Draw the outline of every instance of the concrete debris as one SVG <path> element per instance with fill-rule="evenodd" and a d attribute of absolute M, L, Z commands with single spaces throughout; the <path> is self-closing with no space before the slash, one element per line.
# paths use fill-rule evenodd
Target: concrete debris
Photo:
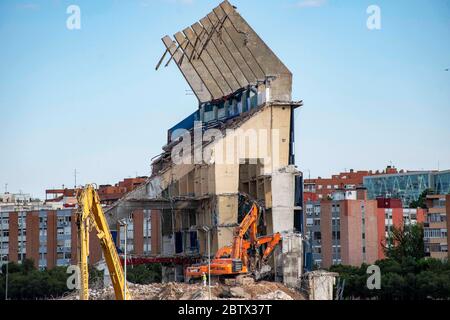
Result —
<path fill-rule="evenodd" d="M 293 298 L 284 292 L 279 290 L 275 290 L 277 291 L 269 293 L 267 294 L 258 296 L 258 300 L 294 300 Z"/>
<path fill-rule="evenodd" d="M 309 293 L 309 300 L 333 300 L 333 287 L 335 283 L 336 279 L 339 275 L 338 273 L 334 273 L 322 270 L 318 270 L 309 272 L 302 276 L 301 285 L 304 291 Z"/>
<path fill-rule="evenodd" d="M 233 278 L 224 279 L 224 281 L 225 285 L 232 286 L 247 286 L 255 283 L 255 279 L 253 277 L 244 275 L 240 275 Z"/>
<path fill-rule="evenodd" d="M 223 284 L 215 284 L 211 286 L 211 300 L 295 300 L 306 300 L 305 296 L 297 291 L 287 288 L 282 283 L 260 281 L 252 283 L 249 280 L 247 285 L 230 286 Z M 144 285 L 129 284 L 129 290 L 134 300 L 209 300 L 209 292 L 208 287 L 201 284 L 176 283 L 172 282 L 163 284 L 159 283 Z M 113 288 L 111 286 L 103 289 L 90 289 L 90 300 L 115 300 Z M 61 298 L 61 300 L 78 300 L 78 294 L 74 293 Z"/>
<path fill-rule="evenodd" d="M 249 299 L 250 297 L 250 295 L 245 292 L 244 288 L 240 287 L 225 287 L 221 295 L 222 298 L 227 298 L 231 299 L 236 298 L 242 298 Z"/>

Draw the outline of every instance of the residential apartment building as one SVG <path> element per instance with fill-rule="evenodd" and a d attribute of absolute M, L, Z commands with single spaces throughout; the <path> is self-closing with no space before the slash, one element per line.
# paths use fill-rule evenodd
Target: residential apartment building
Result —
<path fill-rule="evenodd" d="M 344 189 L 347 190 L 355 190 L 357 186 L 362 185 L 364 176 L 372 175 L 372 171 L 355 171 L 351 169 L 347 172 L 342 172 L 338 174 L 334 175 L 330 178 L 324 178 L 320 177 L 312 179 L 304 179 L 304 193 L 312 193 L 316 194 L 319 200 L 325 200 L 331 198 L 332 194 L 336 191 Z"/>
<path fill-rule="evenodd" d="M 8 261 L 17 262 L 21 262 L 25 259 L 32 259 L 36 267 L 43 268 L 49 268 L 66 265 L 76 262 L 76 226 L 74 222 L 74 215 L 73 211 L 69 209 L 63 210 L 14 211 L 8 212 L 0 211 L 0 243 L 2 259 L 2 263 Z"/>
<path fill-rule="evenodd" d="M 406 225 L 413 225 L 419 223 L 424 223 L 426 218 L 426 210 L 419 208 L 403 208 L 402 203 L 400 199 L 386 198 L 377 198 L 377 224 L 378 232 L 377 231 L 378 238 L 378 259 L 385 259 L 384 247 L 391 245 L 392 235 L 391 233 L 394 227 L 397 228 L 402 228 Z"/>
<path fill-rule="evenodd" d="M 110 205 L 122 197 L 127 193 L 135 189 L 146 181 L 149 178 L 145 177 L 127 178 L 113 185 L 100 185 L 97 191 L 102 205 Z M 53 204 L 55 208 L 59 205 L 60 208 L 73 208 L 77 205 L 76 193 L 76 189 L 68 189 L 63 187 L 60 189 L 50 189 L 46 190 L 46 195 L 45 204 L 49 205 Z"/>
<path fill-rule="evenodd" d="M 335 264 L 341 264 L 358 266 L 364 263 L 372 263 L 378 259 L 377 214 L 377 202 L 374 200 L 368 200 L 365 189 L 361 188 L 355 190 L 338 190 L 332 194 L 332 199 L 319 201 L 310 201 L 305 204 L 306 209 L 305 220 L 306 233 L 309 237 L 309 246 L 312 251 L 312 263 L 318 267 L 327 268 Z"/>
<path fill-rule="evenodd" d="M 428 195 L 426 199 L 427 211 L 424 232 L 425 252 L 427 256 L 439 259 L 444 259 L 448 258 L 448 215 L 450 207 L 449 203 L 450 201 L 450 195 Z"/>
<path fill-rule="evenodd" d="M 0 195 L 0 211 L 17 211 L 24 210 L 22 211 L 36 210 L 48 208 L 52 208 L 52 206 L 47 205 L 42 201 L 38 199 L 32 198 L 30 194 L 18 193 L 11 193 L 7 192 Z"/>
<path fill-rule="evenodd" d="M 121 181 L 114 185 L 100 185 L 98 191 L 99 196 L 101 200 L 102 204 L 109 205 L 113 203 L 122 197 L 127 193 L 135 189 L 139 186 L 147 181 L 148 177 L 143 176 L 145 177 L 127 178 Z"/>
<path fill-rule="evenodd" d="M 449 216 L 450 214 L 450 194 L 449 194 L 447 195 L 446 196 L 446 218 L 448 214 Z M 448 258 L 450 258 L 450 252 L 448 250 L 448 233 L 447 236 L 447 246 Z M 450 227 L 450 219 L 446 219 L 447 221 L 447 231 Z"/>
<path fill-rule="evenodd" d="M 64 209 L 60 210 L 49 210 L 10 212 L 0 211 L 0 264 L 10 261 L 19 263 L 28 258 L 33 260 L 36 267 L 43 269 L 76 264 L 78 260 L 78 237 L 76 219 L 76 209 Z M 151 210 L 136 210 L 127 224 L 127 254 L 132 255 L 150 255 L 158 253 L 160 246 L 159 227 L 160 217 L 156 211 L 152 214 Z M 94 228 L 90 235 L 90 263 L 95 264 L 102 259 L 101 247 Z M 117 228 L 121 231 L 112 233 L 120 252 L 125 252 L 125 226 Z"/>
<path fill-rule="evenodd" d="M 321 202 L 316 199 L 311 200 L 311 197 L 305 197 L 305 221 L 304 225 L 306 230 L 305 234 L 309 240 L 307 244 L 308 248 L 304 251 L 307 253 L 306 264 L 314 265 L 318 267 L 322 267 L 322 248 L 321 225 Z"/>
<path fill-rule="evenodd" d="M 386 198 L 397 198 L 402 200 L 403 207 L 409 207 L 412 201 L 417 200 L 422 193 L 427 189 L 433 190 L 434 194 L 440 194 L 444 195 L 450 193 L 450 170 L 444 171 L 413 171 L 381 174 L 377 175 L 365 176 L 363 180 L 364 187 L 366 187 L 368 191 L 368 195 L 369 199 L 375 199 L 379 197 Z"/>
<path fill-rule="evenodd" d="M 387 166 L 385 170 L 381 171 L 356 171 L 352 170 L 334 175 L 330 178 L 326 178 L 304 179 L 304 189 L 305 193 L 316 193 L 319 199 L 329 199 L 336 190 L 354 190 L 359 186 L 363 185 L 367 190 L 369 199 L 374 200 L 378 198 L 392 198 L 401 200 L 403 207 L 408 207 L 413 200 L 417 200 L 421 193 L 427 189 L 431 189 L 436 194 L 450 194 L 450 170 L 442 171 L 410 171 L 398 170 L 393 166 Z"/>

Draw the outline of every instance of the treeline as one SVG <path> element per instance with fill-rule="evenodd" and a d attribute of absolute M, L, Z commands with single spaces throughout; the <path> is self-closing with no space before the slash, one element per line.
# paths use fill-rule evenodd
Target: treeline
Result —
<path fill-rule="evenodd" d="M 25 260 L 22 264 L 11 262 L 8 265 L 8 299 L 13 300 L 25 300 L 48 299 L 62 296 L 64 294 L 70 292 L 66 284 L 69 274 L 66 273 L 67 267 L 58 267 L 48 270 L 39 270 L 35 268 L 32 260 Z M 5 299 L 6 295 L 6 264 L 2 266 L 2 272 L 0 276 L 0 299 Z"/>
<path fill-rule="evenodd" d="M 392 300 L 413 300 L 436 299 L 450 299 L 450 265 L 448 262 L 430 258 L 424 258 L 417 260 L 413 258 L 404 258 L 400 262 L 393 259 L 378 260 L 375 264 L 380 267 L 381 277 L 381 289 L 377 289 L 369 290 L 367 286 L 367 280 L 370 275 L 367 272 L 368 264 L 357 267 L 338 265 L 330 267 L 330 271 L 339 273 L 340 283 L 345 279 L 345 284 L 343 293 L 343 297 L 347 299 L 369 299 Z"/>
<path fill-rule="evenodd" d="M 384 250 L 387 259 L 376 261 L 375 265 L 379 266 L 381 275 L 381 289 L 368 290 L 367 280 L 370 275 L 367 272 L 368 265 L 364 264 L 358 267 L 338 265 L 330 267 L 330 271 L 339 273 L 339 282 L 345 281 L 343 297 L 347 299 L 371 299 L 396 300 L 450 299 L 450 264 L 447 260 L 441 260 L 425 257 L 423 235 L 423 225 L 409 225 L 402 228 L 393 228 Z"/>
<path fill-rule="evenodd" d="M 13 300 L 36 300 L 57 298 L 72 292 L 67 288 L 67 278 L 72 275 L 67 272 L 67 267 L 57 267 L 47 270 L 40 270 L 35 267 L 32 260 L 27 259 L 21 264 L 10 262 L 8 265 L 8 299 Z M 147 284 L 161 281 L 161 265 L 157 264 L 148 265 L 129 266 L 127 272 L 127 281 L 139 284 Z M 99 271 L 91 266 L 89 269 L 89 282 L 90 288 L 95 288 L 102 287 L 103 283 L 103 271 Z M 4 300 L 6 296 L 6 263 L 1 267 L 0 282 L 0 300 Z"/>

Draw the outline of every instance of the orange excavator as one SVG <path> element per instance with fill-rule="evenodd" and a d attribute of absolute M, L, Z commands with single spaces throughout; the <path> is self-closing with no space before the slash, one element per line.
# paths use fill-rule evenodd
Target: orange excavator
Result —
<path fill-rule="evenodd" d="M 232 246 L 226 246 L 219 249 L 212 260 L 208 263 L 197 264 L 187 267 L 185 274 L 188 281 L 192 279 L 199 278 L 204 274 L 208 274 L 209 271 L 212 276 L 229 276 L 253 273 L 259 279 L 262 270 L 267 270 L 267 260 L 275 248 L 281 240 L 281 235 L 278 233 L 272 235 L 257 237 L 257 229 L 259 209 L 255 202 L 240 224 L 235 228 Z M 260 250 L 262 245 L 266 246 L 264 250 Z M 245 239 L 247 232 L 249 233 L 248 239 Z"/>

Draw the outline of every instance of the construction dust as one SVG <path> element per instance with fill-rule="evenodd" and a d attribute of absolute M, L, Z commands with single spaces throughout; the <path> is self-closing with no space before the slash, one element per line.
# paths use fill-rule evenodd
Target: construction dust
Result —
<path fill-rule="evenodd" d="M 232 286 L 221 284 L 215 284 L 211 286 L 211 300 L 306 300 L 305 296 L 298 292 L 288 288 L 280 283 L 268 282 L 263 281 L 237 286 Z M 129 289 L 132 296 L 133 300 L 209 300 L 209 292 L 208 287 L 201 284 L 197 284 L 177 283 L 171 282 L 169 283 L 158 283 L 145 285 L 129 284 Z M 100 289 L 89 289 L 90 300 L 115 300 L 114 292 L 112 287 Z M 79 298 L 75 292 L 61 298 L 61 300 L 76 300 Z"/>

